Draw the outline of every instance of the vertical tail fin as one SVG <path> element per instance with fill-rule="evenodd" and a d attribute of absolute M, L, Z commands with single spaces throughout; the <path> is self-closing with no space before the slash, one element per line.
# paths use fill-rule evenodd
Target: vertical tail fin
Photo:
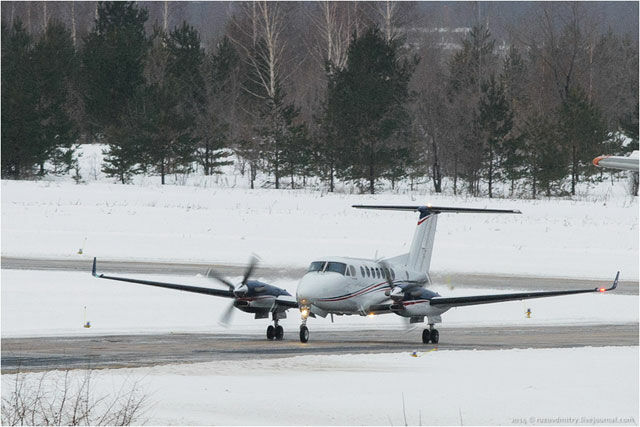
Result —
<path fill-rule="evenodd" d="M 436 229 L 437 223 L 437 213 L 432 213 L 424 215 L 421 213 L 412 241 L 406 264 L 409 269 L 414 271 L 428 273 L 430 268 L 430 263 L 432 255 Z"/>
<path fill-rule="evenodd" d="M 418 211 L 420 215 L 415 233 L 412 242 L 410 250 L 406 257 L 406 267 L 411 270 L 428 274 L 432 255 L 438 214 L 443 213 L 503 213 L 520 214 L 520 210 L 488 209 L 424 206 L 353 205 L 354 208 L 365 209 L 397 210 L 406 211 Z"/>

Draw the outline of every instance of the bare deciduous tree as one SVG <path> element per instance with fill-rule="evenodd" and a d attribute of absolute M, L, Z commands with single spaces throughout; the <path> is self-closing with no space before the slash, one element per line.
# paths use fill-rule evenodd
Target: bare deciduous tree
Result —
<path fill-rule="evenodd" d="M 5 391 L 2 398 L 1 419 L 2 425 L 129 425 L 141 420 L 148 398 L 142 391 L 138 381 L 129 384 L 125 382 L 117 392 L 109 395 L 97 395 L 92 380 L 93 372 L 90 368 L 80 377 L 73 380 L 68 369 L 61 378 L 50 372 L 46 372 L 38 375 L 16 372 L 10 392 Z"/>

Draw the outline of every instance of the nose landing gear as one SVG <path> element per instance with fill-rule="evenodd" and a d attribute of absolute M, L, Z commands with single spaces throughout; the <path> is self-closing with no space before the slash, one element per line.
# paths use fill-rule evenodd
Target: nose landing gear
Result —
<path fill-rule="evenodd" d="M 302 323 L 300 327 L 299 337 L 301 343 L 307 343 L 309 339 L 309 334 L 310 336 L 309 330 L 306 325 L 307 319 L 309 315 L 309 309 L 305 307 L 301 309 L 301 313 Z"/>

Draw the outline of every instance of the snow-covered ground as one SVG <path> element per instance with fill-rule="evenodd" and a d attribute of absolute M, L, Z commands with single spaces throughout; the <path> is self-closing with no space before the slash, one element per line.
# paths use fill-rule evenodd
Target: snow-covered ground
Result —
<path fill-rule="evenodd" d="M 620 269 L 623 280 L 638 280 L 638 201 L 624 196 L 604 201 L 474 199 L 439 195 L 399 194 L 362 195 L 352 194 L 330 194 L 307 190 L 256 190 L 183 186 L 140 186 L 97 183 L 78 185 L 67 182 L 26 182 L 2 181 L 2 256 L 127 259 L 242 264 L 253 251 L 261 256 L 265 265 L 305 267 L 311 261 L 330 254 L 361 257 L 391 256 L 407 252 L 415 226 L 415 213 L 366 211 L 350 208 L 355 203 L 404 204 L 424 204 L 521 209 L 523 215 L 465 214 L 444 214 L 439 218 L 432 267 L 435 272 L 464 272 L 609 279 Z M 85 255 L 77 255 L 82 246 Z"/>
<path fill-rule="evenodd" d="M 217 321 L 230 302 L 226 299 L 94 278 L 89 273 L 45 271 L 2 270 L 2 336 L 83 335 L 122 333 L 199 332 L 226 331 Z M 617 295 L 613 292 L 560 297 L 456 308 L 443 315 L 443 327 L 467 326 L 512 325 L 625 323 L 638 322 L 638 297 L 631 295 Z M 403 318 L 390 314 L 372 317 L 348 316 L 336 317 L 333 324 L 327 319 L 308 319 L 311 330 L 368 329 L 373 328 L 405 328 Z M 250 315 L 236 310 L 229 333 L 262 333 L 269 323 L 268 319 L 256 320 Z M 433 289 L 443 295 L 454 296 L 507 292 L 511 290 L 449 288 L 445 285 L 436 285 Z M 208 278 L 195 276 L 187 277 L 156 276 L 158 280 L 202 286 L 216 286 Z M 291 310 L 287 319 L 281 321 L 288 335 L 299 328 L 300 316 L 295 310 Z M 273 282 L 295 295 L 296 282 L 287 279 Z M 90 330 L 83 327 L 86 306 L 86 320 L 92 323 Z M 524 316 L 528 307 L 534 315 L 529 319 Z M 155 277 L 126 275 L 130 277 Z"/>
<path fill-rule="evenodd" d="M 91 381 L 97 396 L 119 389 L 120 385 L 138 381 L 150 398 L 146 414 L 149 424 L 158 425 L 496 425 L 638 425 L 638 347 L 604 347 L 598 348 L 545 349 L 489 351 L 433 351 L 421 353 L 414 357 L 407 353 L 330 356 L 304 356 L 280 359 L 229 361 L 184 365 L 169 365 L 146 368 L 103 370 L 94 372 Z M 11 391 L 14 375 L 2 375 L 3 396 Z M 28 374 L 28 381 L 37 382 L 41 374 Z M 84 375 L 81 371 L 73 371 L 71 381 Z M 49 374 L 63 377 L 61 371 Z"/>

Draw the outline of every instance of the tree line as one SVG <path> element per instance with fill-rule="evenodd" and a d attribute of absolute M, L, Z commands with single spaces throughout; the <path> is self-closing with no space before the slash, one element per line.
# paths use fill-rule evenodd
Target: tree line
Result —
<path fill-rule="evenodd" d="M 597 21 L 579 3 L 542 5 L 535 18 L 510 28 L 509 41 L 494 39 L 488 22 L 481 20 L 462 32 L 455 47 L 439 39 L 442 29 L 422 32 L 415 38 L 415 5 L 395 2 L 365 3 L 319 2 L 303 6 L 297 3 L 253 2 L 237 3 L 218 40 L 206 49 L 197 29 L 185 21 L 170 28 L 167 3 L 165 18 L 150 25 L 144 2 L 98 2 L 93 27 L 77 41 L 73 28 L 51 19 L 42 32 L 33 35 L 17 17 L 10 26 L 2 22 L 2 178 L 26 178 L 64 172 L 76 167 L 74 151 L 79 143 L 98 141 L 107 145 L 103 172 L 125 184 L 137 173 L 156 173 L 164 185 L 166 174 L 199 172 L 214 175 L 236 155 L 253 189 L 258 172 L 267 173 L 274 188 L 304 187 L 310 177 L 319 177 L 332 192 L 338 180 L 352 183 L 364 192 L 374 193 L 385 183 L 408 182 L 411 187 L 428 181 L 437 193 L 449 182 L 455 193 L 495 196 L 498 184 L 513 196 L 575 194 L 577 183 L 601 172 L 590 165 L 591 158 L 604 153 L 624 153 L 638 148 L 638 41 L 596 28 Z"/>

